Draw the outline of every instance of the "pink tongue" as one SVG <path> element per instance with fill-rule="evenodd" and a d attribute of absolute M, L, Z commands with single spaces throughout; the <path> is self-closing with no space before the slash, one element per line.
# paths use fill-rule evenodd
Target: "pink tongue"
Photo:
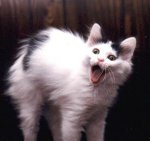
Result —
<path fill-rule="evenodd" d="M 95 69 L 97 70 L 91 71 L 91 80 L 94 84 L 95 83 L 99 82 L 102 75 L 102 71 L 99 69 Z"/>

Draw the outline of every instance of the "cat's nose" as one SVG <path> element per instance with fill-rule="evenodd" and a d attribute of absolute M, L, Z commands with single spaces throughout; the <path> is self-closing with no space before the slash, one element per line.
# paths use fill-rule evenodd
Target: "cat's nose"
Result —
<path fill-rule="evenodd" d="M 102 58 L 98 58 L 99 63 L 100 62 L 104 62 L 104 59 Z"/>

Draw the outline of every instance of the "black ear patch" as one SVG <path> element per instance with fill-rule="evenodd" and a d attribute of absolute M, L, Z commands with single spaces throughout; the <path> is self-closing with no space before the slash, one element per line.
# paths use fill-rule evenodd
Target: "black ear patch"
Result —
<path fill-rule="evenodd" d="M 117 55 L 118 57 L 121 51 L 120 43 L 112 43 L 111 46 L 117 53 Z"/>
<path fill-rule="evenodd" d="M 47 40 L 49 37 L 47 35 L 43 34 L 38 34 L 36 35 L 35 35 L 30 38 L 24 42 L 27 48 L 27 52 L 23 60 L 23 69 L 26 70 L 29 68 L 29 62 L 28 64 L 30 57 L 34 51 L 35 50 L 40 46 L 40 44 Z"/>

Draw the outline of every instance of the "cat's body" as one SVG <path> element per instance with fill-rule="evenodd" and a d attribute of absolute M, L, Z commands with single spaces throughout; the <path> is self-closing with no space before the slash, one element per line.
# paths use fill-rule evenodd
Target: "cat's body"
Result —
<path fill-rule="evenodd" d="M 42 113 L 42 107 L 46 105 L 44 112 L 50 128 L 52 132 L 54 141 L 80 141 L 80 134 L 84 127 L 85 133 L 86 131 L 88 141 L 103 141 L 104 135 L 105 119 L 108 111 L 108 107 L 112 104 L 113 100 L 117 94 L 118 87 L 123 84 L 127 77 L 131 72 L 132 65 L 131 60 L 134 50 L 136 42 L 135 43 L 135 38 L 129 38 L 120 43 L 123 49 L 115 49 L 116 45 L 109 41 L 105 43 L 101 42 L 97 43 L 98 40 L 101 40 L 101 33 L 99 24 L 94 24 L 92 28 L 88 39 L 86 42 L 80 37 L 69 32 L 51 28 L 38 34 L 34 38 L 27 40 L 25 45 L 20 52 L 18 59 L 10 69 L 10 75 L 8 79 L 11 87 L 8 89 L 8 93 L 14 100 L 20 113 L 21 125 L 23 132 L 25 141 L 35 141 L 38 128 L 38 124 L 40 116 Z M 123 48 L 127 48 L 125 52 Z"/>

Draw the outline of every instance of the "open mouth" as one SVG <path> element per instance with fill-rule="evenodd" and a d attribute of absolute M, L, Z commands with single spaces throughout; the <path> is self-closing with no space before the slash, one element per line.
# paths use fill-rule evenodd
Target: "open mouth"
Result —
<path fill-rule="evenodd" d="M 94 83 L 95 84 L 99 82 L 103 79 L 104 79 L 105 74 L 105 70 L 104 70 L 99 67 L 101 66 L 95 65 L 91 67 L 91 79 L 92 83 Z"/>

